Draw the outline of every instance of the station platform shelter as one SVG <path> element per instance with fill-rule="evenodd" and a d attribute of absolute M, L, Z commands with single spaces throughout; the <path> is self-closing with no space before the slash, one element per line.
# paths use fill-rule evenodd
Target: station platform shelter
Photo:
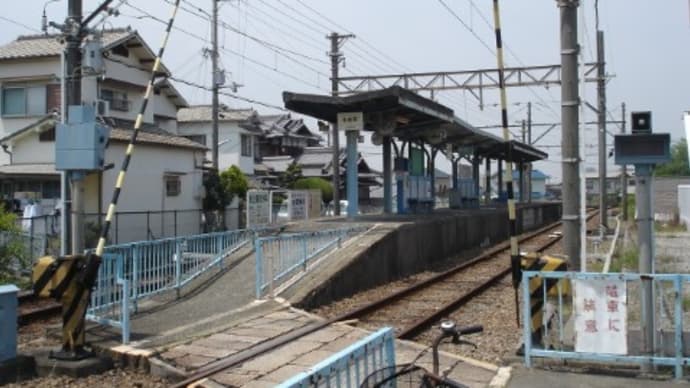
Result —
<path fill-rule="evenodd" d="M 498 201 L 505 200 L 507 176 L 512 176 L 512 172 L 504 171 L 504 166 L 517 166 L 519 173 L 518 185 L 522 188 L 529 187 L 525 172 L 530 163 L 548 158 L 546 153 L 534 147 L 515 140 L 505 141 L 499 137 L 476 128 L 454 114 L 451 108 L 399 86 L 347 96 L 332 96 L 283 92 L 283 100 L 287 109 L 332 123 L 345 132 L 347 141 L 347 164 L 346 187 L 348 205 L 347 214 L 352 217 L 358 214 L 358 194 L 356 158 L 360 132 L 370 132 L 373 143 L 382 147 L 384 213 L 393 214 L 394 187 L 398 214 L 432 211 L 435 203 L 435 160 L 440 151 L 452 164 L 451 187 L 449 191 L 449 208 L 473 208 L 492 201 L 491 191 L 499 192 Z M 462 178 L 458 176 L 459 164 L 464 158 L 472 165 L 472 178 Z M 491 160 L 497 160 L 498 172 L 497 188 L 491 189 Z M 485 167 L 485 182 L 484 191 L 480 193 L 480 171 L 483 163 Z M 519 190 L 522 194 L 530 190 Z"/>

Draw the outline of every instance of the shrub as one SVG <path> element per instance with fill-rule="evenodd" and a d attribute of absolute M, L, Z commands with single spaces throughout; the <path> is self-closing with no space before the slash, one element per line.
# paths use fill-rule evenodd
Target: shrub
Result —
<path fill-rule="evenodd" d="M 333 187 L 331 183 L 321 178 L 315 177 L 308 178 L 303 178 L 296 181 L 294 187 L 295 189 L 308 190 L 320 190 L 321 192 L 323 202 L 328 203 L 332 201 L 333 197 Z"/>

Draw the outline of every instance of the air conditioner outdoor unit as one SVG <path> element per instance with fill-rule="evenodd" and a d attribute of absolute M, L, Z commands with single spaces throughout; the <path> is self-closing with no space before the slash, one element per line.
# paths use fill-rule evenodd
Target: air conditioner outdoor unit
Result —
<path fill-rule="evenodd" d="M 110 102 L 105 100 L 97 100 L 94 102 L 94 106 L 96 111 L 97 116 L 110 116 Z"/>

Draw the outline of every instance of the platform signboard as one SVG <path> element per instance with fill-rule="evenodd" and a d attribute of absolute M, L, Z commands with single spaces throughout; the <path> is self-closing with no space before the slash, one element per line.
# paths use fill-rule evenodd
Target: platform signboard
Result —
<path fill-rule="evenodd" d="M 342 112 L 337 114 L 338 130 L 346 132 L 354 131 L 358 132 L 363 130 L 364 123 L 363 122 L 363 112 Z"/>
<path fill-rule="evenodd" d="M 574 280 L 574 290 L 573 301 L 575 308 L 575 351 L 579 352 L 627 355 L 627 304 L 626 283 L 622 280 L 608 280 L 593 279 L 591 280 Z"/>
<path fill-rule="evenodd" d="M 247 228 L 266 225 L 270 224 L 270 216 L 271 208 L 269 192 L 264 190 L 249 190 L 247 193 Z"/>

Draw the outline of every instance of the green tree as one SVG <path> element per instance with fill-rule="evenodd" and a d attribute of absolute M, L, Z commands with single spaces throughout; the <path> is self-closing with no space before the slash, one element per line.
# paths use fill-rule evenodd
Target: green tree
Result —
<path fill-rule="evenodd" d="M 655 169 L 655 176 L 690 176 L 690 165 L 688 159 L 687 139 L 683 138 L 681 140 L 673 144 L 671 148 L 671 161 L 662 165 L 658 165 Z"/>
<path fill-rule="evenodd" d="M 21 234 L 16 222 L 16 218 L 15 214 L 5 211 L 4 205 L 0 201 L 0 284 L 11 282 L 20 284 L 25 282 L 17 277 L 17 269 L 24 269 L 30 267 L 31 259 L 24 248 Z"/>
<path fill-rule="evenodd" d="M 249 182 L 247 178 L 238 167 L 233 165 L 221 173 L 220 178 L 221 184 L 227 195 L 230 202 L 235 196 L 243 199 L 246 197 L 246 193 L 249 188 Z"/>
<path fill-rule="evenodd" d="M 295 184 L 299 179 L 303 178 L 301 166 L 293 162 L 288 167 L 285 173 L 279 179 L 281 187 L 289 189 L 295 189 Z"/>
<path fill-rule="evenodd" d="M 333 187 L 331 183 L 321 178 L 315 177 L 311 177 L 307 178 L 303 178 L 296 181 L 294 185 L 294 189 L 301 189 L 308 190 L 312 189 L 321 191 L 322 199 L 323 202 L 328 203 L 332 201 L 333 197 Z"/>
<path fill-rule="evenodd" d="M 203 175 L 203 183 L 206 193 L 203 202 L 203 208 L 205 211 L 216 210 L 221 210 L 225 208 L 229 202 L 230 199 L 226 191 L 221 183 L 221 179 L 216 170 L 212 170 Z"/>

